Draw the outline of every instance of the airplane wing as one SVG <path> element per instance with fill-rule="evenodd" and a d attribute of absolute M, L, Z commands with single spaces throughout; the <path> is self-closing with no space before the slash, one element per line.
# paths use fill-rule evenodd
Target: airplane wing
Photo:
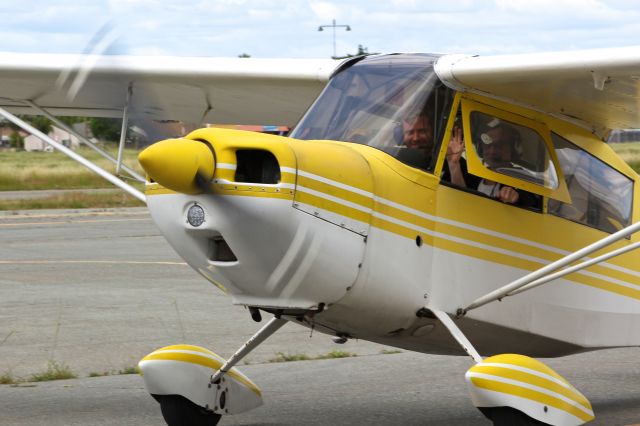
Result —
<path fill-rule="evenodd" d="M 204 123 L 262 124 L 293 125 L 300 117 L 323 88 L 331 73 L 340 62 L 334 60 L 179 57 L 159 57 L 0 53 L 0 106 L 16 114 L 34 114 L 34 110 L 27 106 L 24 101 L 31 101 L 55 115 L 67 115 L 121 117 L 131 84 L 130 115 L 158 120 L 179 120 L 197 124 Z"/>
<path fill-rule="evenodd" d="M 479 56 L 448 55 L 440 58 L 435 68 L 438 75 L 446 84 L 459 90 L 476 92 L 548 112 L 579 121 L 603 138 L 613 129 L 640 128 L 640 46 L 636 47 L 561 52 L 511 55 Z"/>
<path fill-rule="evenodd" d="M 333 60 L 285 59 L 101 56 L 0 53 L 0 106 L 14 113 L 34 113 L 23 101 L 30 100 L 56 115 L 108 116 L 120 117 L 126 101 L 127 86 L 131 84 L 133 93 L 130 104 L 131 113 L 158 120 L 171 119 L 196 123 L 273 124 L 293 125 L 315 98 L 339 63 Z M 640 47 L 515 55 L 477 56 L 445 55 L 436 62 L 436 72 L 445 83 L 459 90 L 473 91 L 580 121 L 603 138 L 613 129 L 640 128 Z"/>

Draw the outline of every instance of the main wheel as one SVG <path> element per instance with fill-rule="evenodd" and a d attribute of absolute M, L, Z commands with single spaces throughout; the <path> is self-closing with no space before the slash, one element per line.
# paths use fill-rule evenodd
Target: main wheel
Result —
<path fill-rule="evenodd" d="M 548 424 L 539 421 L 528 416 L 524 413 L 511 407 L 495 407 L 491 408 L 481 408 L 481 410 L 486 417 L 492 420 L 494 426 L 543 426 Z"/>
<path fill-rule="evenodd" d="M 184 397 L 179 395 L 152 395 L 160 404 L 163 417 L 168 426 L 213 426 L 217 425 L 222 415 L 206 410 Z"/>

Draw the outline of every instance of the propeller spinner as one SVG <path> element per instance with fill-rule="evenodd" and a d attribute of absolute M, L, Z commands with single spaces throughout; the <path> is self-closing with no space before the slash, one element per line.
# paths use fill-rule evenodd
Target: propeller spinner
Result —
<path fill-rule="evenodd" d="M 138 160 L 150 178 L 165 187 L 174 191 L 186 194 L 197 194 L 209 192 L 208 184 L 213 177 L 215 169 L 215 157 L 212 147 L 206 142 L 187 139 L 168 139 L 149 146 L 139 154 Z"/>

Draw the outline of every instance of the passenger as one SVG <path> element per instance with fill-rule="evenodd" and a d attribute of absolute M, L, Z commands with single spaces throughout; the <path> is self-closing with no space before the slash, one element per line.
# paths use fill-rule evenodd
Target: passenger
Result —
<path fill-rule="evenodd" d="M 474 183 L 470 184 L 472 180 L 466 170 L 466 165 L 461 157 L 464 146 L 462 139 L 462 130 L 454 128 L 447 152 L 447 164 L 450 175 L 450 182 L 456 185 L 474 189 L 490 197 L 505 203 L 517 205 L 523 207 L 540 208 L 540 199 L 537 195 L 510 187 L 490 180 L 477 178 Z M 480 137 L 482 145 L 482 160 L 488 168 L 493 170 L 506 167 L 511 168 L 519 168 L 513 163 L 515 144 L 520 135 L 516 129 L 504 123 L 499 123 L 484 133 Z"/>
<path fill-rule="evenodd" d="M 465 149 L 463 138 L 463 129 L 456 125 L 453 129 L 451 138 L 447 148 L 446 159 L 443 170 L 442 179 L 460 187 L 476 189 L 481 179 L 474 175 L 468 174 L 466 160 L 462 155 Z"/>
<path fill-rule="evenodd" d="M 483 156 L 483 160 L 487 167 L 493 170 L 503 167 L 515 167 L 512 162 L 514 146 L 516 140 L 519 136 L 516 130 L 510 126 L 502 124 L 497 125 L 481 135 Z M 520 193 L 511 187 L 502 185 L 484 178 L 477 187 L 478 191 L 506 203 L 513 204 L 519 201 Z"/>

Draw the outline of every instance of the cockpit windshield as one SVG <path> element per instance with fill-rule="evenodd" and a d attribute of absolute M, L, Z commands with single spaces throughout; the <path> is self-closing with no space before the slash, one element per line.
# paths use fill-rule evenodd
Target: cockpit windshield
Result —
<path fill-rule="evenodd" d="M 415 54 L 411 55 L 389 55 L 366 58 L 341 71 L 333 77 L 321 95 L 290 135 L 295 138 L 309 140 L 332 140 L 365 144 L 386 152 L 407 164 L 429 171 L 433 169 L 437 149 L 444 130 L 443 112 L 449 111 L 453 92 L 443 86 L 432 69 L 436 56 Z"/>

